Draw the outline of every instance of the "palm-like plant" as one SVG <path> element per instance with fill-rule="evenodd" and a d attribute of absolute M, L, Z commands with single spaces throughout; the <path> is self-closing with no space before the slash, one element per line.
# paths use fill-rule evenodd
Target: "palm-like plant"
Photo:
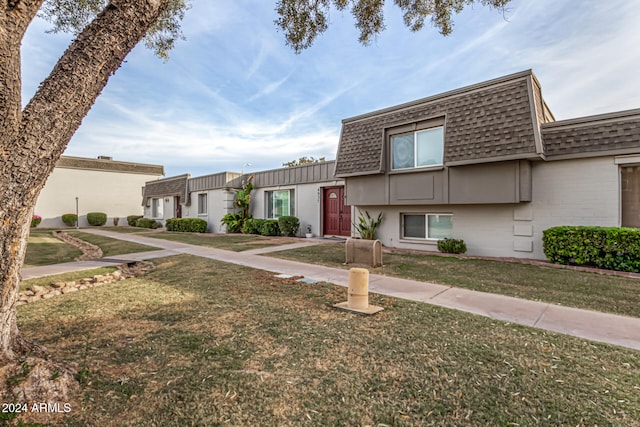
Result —
<path fill-rule="evenodd" d="M 369 240 L 374 240 L 375 236 L 376 230 L 382 221 L 383 215 L 381 211 L 375 220 L 374 220 L 366 210 L 363 216 L 362 211 L 358 219 L 358 224 L 354 223 L 356 230 L 362 239 Z"/>

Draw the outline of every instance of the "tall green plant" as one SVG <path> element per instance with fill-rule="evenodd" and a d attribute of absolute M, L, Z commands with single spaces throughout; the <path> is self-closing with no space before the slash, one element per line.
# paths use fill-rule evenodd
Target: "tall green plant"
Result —
<path fill-rule="evenodd" d="M 356 230 L 362 239 L 369 240 L 374 240 L 376 231 L 382 221 L 383 215 L 381 211 L 375 221 L 366 210 L 363 215 L 361 212 L 358 220 L 358 224 L 354 223 Z"/>
<path fill-rule="evenodd" d="M 243 180 L 242 190 L 238 191 L 235 197 L 234 204 L 235 207 L 240 209 L 242 223 L 247 219 L 251 217 L 250 213 L 251 193 L 254 189 L 253 181 L 254 177 L 252 174 L 245 183 Z M 241 223 L 240 228 L 243 227 Z"/>

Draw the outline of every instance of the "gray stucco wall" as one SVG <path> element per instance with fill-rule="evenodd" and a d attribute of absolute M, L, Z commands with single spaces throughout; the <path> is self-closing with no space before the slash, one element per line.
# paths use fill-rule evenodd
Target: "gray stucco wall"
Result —
<path fill-rule="evenodd" d="M 401 239 L 401 213 L 449 213 L 453 215 L 453 237 L 464 239 L 468 248 L 468 254 L 475 255 L 545 259 L 542 246 L 542 231 L 550 227 L 561 225 L 587 225 L 620 226 L 619 177 L 619 167 L 615 164 L 613 156 L 599 158 L 579 159 L 545 162 L 533 162 L 531 166 L 532 178 L 532 202 L 498 204 L 456 205 L 428 205 L 422 204 L 399 206 L 386 206 L 376 205 L 359 207 L 373 215 L 383 211 L 384 219 L 377 236 L 385 246 L 437 252 L 436 241 L 414 241 Z"/>

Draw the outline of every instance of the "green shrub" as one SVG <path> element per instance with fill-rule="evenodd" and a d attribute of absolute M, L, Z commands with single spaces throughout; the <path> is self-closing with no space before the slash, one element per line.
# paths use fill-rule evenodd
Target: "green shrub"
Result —
<path fill-rule="evenodd" d="M 283 236 L 293 237 L 297 235 L 299 229 L 300 223 L 298 218 L 294 216 L 283 216 L 278 219 L 279 230 Z"/>
<path fill-rule="evenodd" d="M 438 241 L 437 246 L 439 251 L 445 253 L 458 254 L 462 254 L 466 253 L 467 249 L 465 242 L 461 239 L 444 238 L 444 239 Z"/>
<path fill-rule="evenodd" d="M 31 223 L 31 227 L 34 228 L 38 226 L 41 223 L 42 219 L 39 215 L 33 215 L 32 218 Z"/>
<path fill-rule="evenodd" d="M 592 266 L 605 269 L 632 272 L 640 272 L 640 230 L 633 228 L 585 226 L 561 226 L 551 228 L 543 231 L 543 245 L 544 253 L 551 262 L 562 264 Z"/>
<path fill-rule="evenodd" d="M 356 230 L 362 239 L 369 240 L 374 240 L 376 231 L 382 221 L 382 212 L 379 213 L 378 217 L 374 220 L 366 210 L 364 216 L 361 212 L 358 220 L 358 224 L 354 223 Z"/>
<path fill-rule="evenodd" d="M 260 219 L 249 218 L 245 220 L 241 230 L 243 234 L 260 234 L 260 229 L 264 220 Z"/>
<path fill-rule="evenodd" d="M 228 213 L 222 217 L 221 222 L 222 224 L 226 225 L 226 233 L 240 233 L 244 222 L 245 221 L 241 213 L 236 214 Z"/>
<path fill-rule="evenodd" d="M 104 225 L 107 221 L 107 214 L 102 212 L 91 212 L 87 214 L 87 220 L 90 226 L 100 226 Z"/>
<path fill-rule="evenodd" d="M 135 227 L 138 219 L 143 218 L 143 216 L 141 215 L 130 215 L 128 216 L 127 217 L 127 222 L 129 226 Z"/>
<path fill-rule="evenodd" d="M 166 220 L 166 227 L 167 231 L 188 232 L 192 232 L 205 233 L 207 226 L 207 221 L 199 218 L 173 218 Z"/>
<path fill-rule="evenodd" d="M 139 218 L 136 222 L 135 226 L 138 227 L 143 228 L 156 229 L 161 227 L 162 225 L 160 222 L 153 219 L 145 218 Z"/>
<path fill-rule="evenodd" d="M 61 218 L 64 224 L 70 227 L 76 226 L 77 222 L 77 215 L 75 214 L 62 214 Z"/>
<path fill-rule="evenodd" d="M 279 235 L 280 230 L 279 229 L 278 220 L 261 220 L 263 221 L 261 225 L 260 226 L 260 234 L 264 236 L 275 236 Z"/>

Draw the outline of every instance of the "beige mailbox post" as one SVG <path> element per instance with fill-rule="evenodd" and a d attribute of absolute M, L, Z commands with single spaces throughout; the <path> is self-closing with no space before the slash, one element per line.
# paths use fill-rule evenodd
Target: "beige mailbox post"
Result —
<path fill-rule="evenodd" d="M 348 298 L 347 302 L 336 304 L 334 306 L 341 309 L 348 310 L 364 314 L 373 314 L 383 310 L 383 308 L 378 306 L 369 305 L 368 299 L 369 271 L 363 268 L 351 268 L 349 271 L 349 275 Z"/>
<path fill-rule="evenodd" d="M 345 263 L 350 264 L 354 263 L 357 264 L 364 264 L 373 267 L 380 267 L 383 265 L 382 260 L 382 243 L 378 240 L 350 239 L 345 242 Z"/>

